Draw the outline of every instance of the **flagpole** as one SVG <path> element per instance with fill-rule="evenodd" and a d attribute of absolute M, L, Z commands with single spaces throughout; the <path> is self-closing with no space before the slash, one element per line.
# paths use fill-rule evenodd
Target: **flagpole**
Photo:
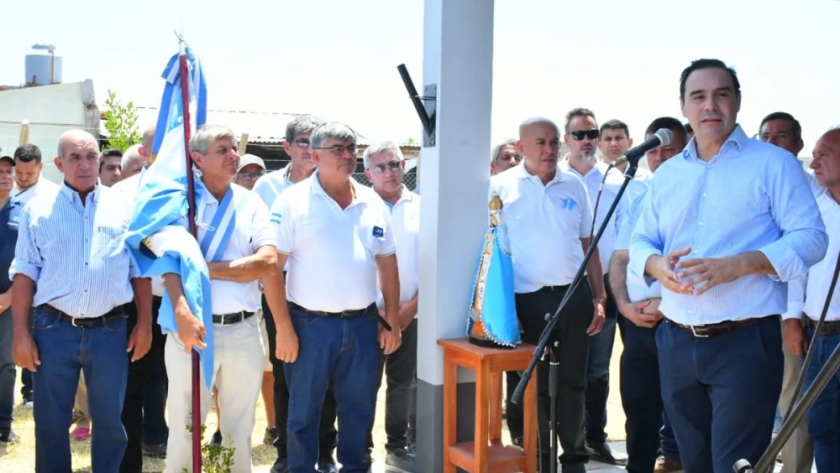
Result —
<path fill-rule="evenodd" d="M 181 38 L 180 43 L 180 77 L 183 109 L 185 154 L 186 158 L 186 171 L 189 233 L 197 240 L 196 213 L 195 183 L 189 143 L 191 138 L 189 90 L 189 71 L 188 60 L 185 49 L 185 44 Z M 193 350 L 191 355 L 192 367 L 191 385 L 192 389 L 192 443 L 193 473 L 201 473 L 202 469 L 201 442 L 201 420 L 200 383 L 200 357 L 197 351 Z"/>

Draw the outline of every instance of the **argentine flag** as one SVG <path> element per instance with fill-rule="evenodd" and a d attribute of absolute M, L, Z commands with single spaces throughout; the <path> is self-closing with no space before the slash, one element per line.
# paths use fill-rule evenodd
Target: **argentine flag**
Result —
<path fill-rule="evenodd" d="M 187 193 L 187 172 L 194 172 L 186 165 L 185 120 L 181 82 L 180 53 L 171 58 L 162 75 L 166 82 L 158 119 L 152 151 L 156 158 L 153 164 L 144 172 L 131 223 L 126 238 L 126 245 L 135 263 L 144 277 L 158 276 L 168 273 L 175 273 L 181 276 L 185 296 L 193 314 L 203 322 L 206 330 L 205 342 L 207 347 L 199 351 L 205 384 L 211 388 L 213 371 L 213 330 L 209 272 L 204 255 L 196 239 L 188 232 L 187 219 L 189 204 Z M 191 135 L 206 122 L 206 84 L 198 57 L 186 46 L 183 51 L 186 55 L 189 68 L 188 89 Z M 158 320 L 164 333 L 177 332 L 174 310 L 168 294 L 165 290 Z M 202 201 L 205 190 L 198 176 L 195 177 L 195 204 Z"/>

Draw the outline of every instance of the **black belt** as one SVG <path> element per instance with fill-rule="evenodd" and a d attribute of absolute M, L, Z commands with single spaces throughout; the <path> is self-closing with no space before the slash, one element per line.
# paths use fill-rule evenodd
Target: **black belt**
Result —
<path fill-rule="evenodd" d="M 374 304 L 364 309 L 348 310 L 340 312 L 330 312 L 311 310 L 290 301 L 288 303 L 291 308 L 305 312 L 327 317 L 336 318 L 354 318 L 369 312 L 373 313 L 380 324 L 386 329 L 390 331 L 391 330 L 391 326 L 379 313 Z"/>
<path fill-rule="evenodd" d="M 711 324 L 689 325 L 680 324 L 669 319 L 668 322 L 679 328 L 691 332 L 696 338 L 706 338 L 717 335 L 730 332 L 740 328 L 746 327 L 754 324 L 764 319 L 762 318 L 752 318 L 736 321 L 727 321 Z"/>
<path fill-rule="evenodd" d="M 833 335 L 840 334 L 840 321 L 824 321 L 820 331 L 820 335 Z M 817 321 L 806 317 L 806 322 L 805 320 L 806 327 L 810 330 L 815 330 L 817 325 Z"/>
<path fill-rule="evenodd" d="M 124 313 L 122 305 L 116 306 L 108 312 L 100 316 L 87 318 L 74 317 L 47 304 L 43 304 L 37 307 L 38 310 L 59 320 L 67 322 L 76 327 L 86 328 L 95 327 L 110 322 L 126 319 L 129 317 Z"/>
<path fill-rule="evenodd" d="M 238 312 L 216 315 L 215 313 L 213 316 L 213 324 L 228 325 L 235 324 L 243 321 L 249 318 L 255 314 L 255 312 L 242 311 Z"/>

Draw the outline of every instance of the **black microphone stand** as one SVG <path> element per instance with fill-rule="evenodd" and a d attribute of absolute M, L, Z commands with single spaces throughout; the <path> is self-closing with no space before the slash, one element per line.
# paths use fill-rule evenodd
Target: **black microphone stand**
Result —
<path fill-rule="evenodd" d="M 787 411 L 780 431 L 767 448 L 753 469 L 747 460 L 741 459 L 732 466 L 736 473 L 767 473 L 771 472 L 778 454 L 795 429 L 840 367 L 840 345 L 836 347 L 827 361 L 814 380 L 812 384 L 801 400 L 797 401 L 803 385 L 806 371 L 810 365 L 830 304 L 840 273 L 840 255 L 839 253 L 832 278 L 820 318 L 814 330 L 814 336 L 810 343 L 804 362 L 799 374 L 795 391 L 791 406 Z"/>
<path fill-rule="evenodd" d="M 548 323 L 541 335 L 528 368 L 524 371 L 511 399 L 513 403 L 520 403 L 526 387 L 538 362 L 543 357 L 550 338 L 559 319 L 559 315 L 570 299 L 585 274 L 586 267 L 602 236 L 627 186 L 634 176 L 638 168 L 639 157 L 635 159 L 629 159 L 627 169 L 624 174 L 625 178 L 598 231 L 590 242 L 588 250 L 576 274 L 557 309 L 553 315 L 545 314 Z M 550 464 L 550 473 L 556 473 L 557 463 L 557 436 L 555 430 L 556 417 L 557 375 L 557 367 L 559 363 L 556 359 L 553 346 L 550 350 L 549 375 L 549 395 L 551 404 L 550 411 L 551 432 L 550 447 L 553 457 Z"/>

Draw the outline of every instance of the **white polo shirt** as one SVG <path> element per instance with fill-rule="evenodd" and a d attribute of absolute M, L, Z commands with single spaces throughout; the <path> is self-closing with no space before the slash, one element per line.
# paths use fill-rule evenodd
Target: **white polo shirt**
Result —
<path fill-rule="evenodd" d="M 288 177 L 288 173 L 291 167 L 291 163 L 282 169 L 267 173 L 258 179 L 254 185 L 253 190 L 263 201 L 268 209 L 272 208 L 274 202 L 281 192 L 294 184 Z"/>
<path fill-rule="evenodd" d="M 514 270 L 514 290 L 518 293 L 534 292 L 545 286 L 561 286 L 570 284 L 583 260 L 584 255 L 580 239 L 589 237 L 592 219 L 589 199 L 583 181 L 578 177 L 558 167 L 555 177 L 544 186 L 539 177 L 529 174 L 524 165 L 521 165 L 492 177 L 490 184 L 490 195 L 497 193 L 503 202 L 503 211 L 509 237 Z"/>
<path fill-rule="evenodd" d="M 276 246 L 270 223 L 268 210 L 257 195 L 238 185 L 231 184 L 233 195 L 231 203 L 236 209 L 234 230 L 222 254 L 221 261 L 229 261 L 250 256 L 263 246 Z M 211 279 L 211 297 L 213 313 L 218 315 L 242 311 L 256 312 L 260 307 L 260 292 L 257 281 L 241 282 Z M 198 230 L 198 242 L 202 239 L 218 208 L 219 203 L 213 195 L 207 191 L 198 206 L 197 219 L 200 223 Z"/>
<path fill-rule="evenodd" d="M 356 199 L 344 210 L 321 188 L 317 170 L 311 177 L 284 191 L 271 207 L 271 221 L 276 237 L 278 252 L 288 255 L 286 290 L 288 300 L 308 309 L 329 312 L 363 309 L 377 301 L 377 273 L 376 257 L 395 254 L 396 247 L 388 210 L 381 198 L 372 190 L 351 179 Z"/>
<path fill-rule="evenodd" d="M 419 268 L 418 264 L 419 252 L 419 230 L 420 208 L 420 196 L 412 192 L 403 186 L 403 191 L 398 201 L 392 207 L 389 203 L 384 202 L 386 206 L 390 207 L 392 230 L 396 244 L 400 287 L 400 304 L 409 301 L 418 293 L 419 279 Z M 384 309 L 384 299 L 380 290 L 377 301 L 377 305 L 380 309 Z"/>
<path fill-rule="evenodd" d="M 46 179 L 41 175 L 36 183 L 32 186 L 22 191 L 15 186 L 11 192 L 11 197 L 15 197 L 23 205 L 25 205 L 36 196 L 46 193 L 55 192 L 59 190 L 60 186 Z"/>

